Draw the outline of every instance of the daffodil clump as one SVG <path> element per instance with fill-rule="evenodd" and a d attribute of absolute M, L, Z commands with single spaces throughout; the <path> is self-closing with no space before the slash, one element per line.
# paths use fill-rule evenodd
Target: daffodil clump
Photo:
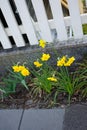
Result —
<path fill-rule="evenodd" d="M 73 56 L 69 58 L 66 56 L 64 56 L 57 61 L 57 66 L 71 66 L 71 65 L 75 60 L 75 58 Z"/>
<path fill-rule="evenodd" d="M 44 65 L 43 64 L 42 62 L 47 61 L 50 59 L 50 54 L 43 53 L 40 59 L 35 61 L 34 60 L 34 65 L 38 68 L 39 68 Z M 39 62 L 39 60 L 40 60 L 40 61 Z"/>
<path fill-rule="evenodd" d="M 30 72 L 28 68 L 23 65 L 19 65 L 17 62 L 17 64 L 12 66 L 12 73 L 11 71 L 12 82 L 14 83 L 13 87 L 14 86 L 14 84 L 16 89 L 16 85 L 19 84 L 17 83 L 22 84 L 22 86 L 24 86 L 28 91 L 28 87 L 26 83 L 26 77 L 30 75 Z"/>
<path fill-rule="evenodd" d="M 48 61 L 50 57 L 50 54 L 47 54 L 43 53 L 40 59 L 42 61 L 40 62 L 41 61 L 36 60 L 38 61 L 34 61 L 34 65 L 37 67 L 41 67 L 43 64 L 44 63 L 40 63 L 43 61 Z"/>
<path fill-rule="evenodd" d="M 48 61 L 51 57 L 49 53 L 42 53 L 40 57 L 41 58 L 39 58 L 35 61 L 33 62 L 35 63 L 33 63 L 36 68 L 38 68 L 38 70 L 32 69 L 34 71 L 32 73 L 34 74 L 37 80 L 35 80 L 35 85 L 37 85 L 37 88 L 36 88 L 35 87 L 36 91 L 41 89 L 41 92 L 43 90 L 48 93 L 50 93 L 53 86 L 55 86 L 53 82 L 57 82 L 57 80 L 55 76 L 54 73 L 54 69 L 53 71 L 49 64 L 47 63 Z M 42 40 L 39 41 L 39 46 L 43 48 L 47 47 L 46 46 L 46 41 Z M 37 89 L 38 88 L 39 86 L 39 89 Z M 52 76 L 53 74 L 54 76 Z"/>
<path fill-rule="evenodd" d="M 24 66 L 19 65 L 15 65 L 13 66 L 12 67 L 13 71 L 18 73 L 18 72 L 23 76 L 25 77 L 30 75 L 30 71 Z"/>
<path fill-rule="evenodd" d="M 35 84 L 38 85 L 36 86 L 41 88 L 39 89 L 38 90 L 42 89 L 41 90 L 43 89 L 44 90 L 48 93 L 50 93 L 52 88 L 52 82 L 56 82 L 58 80 L 56 78 L 52 77 L 50 77 L 50 76 L 52 72 L 51 68 L 50 70 L 48 63 L 47 65 L 47 62 L 50 58 L 50 54 L 46 53 L 43 53 L 40 58 L 35 61 L 34 61 L 33 65 L 34 63 L 35 67 L 39 69 L 38 71 L 33 69 L 33 73 L 37 79 L 36 81 L 35 79 Z"/>
<path fill-rule="evenodd" d="M 73 63 L 75 61 L 75 57 L 73 57 L 73 56 L 69 58 L 68 56 L 63 56 L 62 58 L 58 58 L 57 63 L 58 68 L 59 66 L 59 71 L 57 73 L 59 84 L 58 82 L 59 91 L 65 92 L 68 93 L 68 102 L 70 105 L 71 96 L 73 95 L 74 91 L 74 86 L 72 80 L 72 78 L 68 71 L 68 67 L 70 67 Z"/>
<path fill-rule="evenodd" d="M 43 53 L 40 59 L 39 59 L 35 61 L 34 60 L 34 64 L 37 68 L 41 68 L 39 67 L 43 66 L 43 62 L 46 61 L 48 61 L 50 58 L 50 54 Z M 46 46 L 46 41 L 41 39 L 40 41 L 39 39 L 39 46 L 43 48 L 47 47 Z"/>

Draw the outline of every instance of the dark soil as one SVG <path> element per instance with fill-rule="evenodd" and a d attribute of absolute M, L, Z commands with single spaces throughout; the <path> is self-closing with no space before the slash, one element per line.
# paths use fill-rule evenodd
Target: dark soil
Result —
<path fill-rule="evenodd" d="M 19 87 L 17 91 L 15 92 L 17 93 L 12 94 L 8 97 L 3 98 L 5 99 L 0 99 L 0 109 L 20 109 L 24 108 L 22 109 L 36 108 L 34 109 L 39 108 L 48 108 L 46 109 L 50 108 L 59 107 L 64 107 L 68 105 L 67 99 L 67 95 L 61 93 L 60 96 L 59 94 L 56 101 L 58 102 L 55 103 L 52 96 L 54 95 L 51 94 L 50 96 L 49 94 L 47 99 L 47 94 L 46 96 L 44 93 L 42 97 L 39 96 L 35 97 L 33 96 L 35 95 L 31 95 L 31 93 L 24 88 L 23 87 Z M 71 104 L 82 103 L 86 103 L 87 101 L 87 99 L 83 99 L 82 101 L 81 97 L 77 94 L 73 96 L 71 102 Z M 46 98 L 44 98 L 45 96 Z"/>

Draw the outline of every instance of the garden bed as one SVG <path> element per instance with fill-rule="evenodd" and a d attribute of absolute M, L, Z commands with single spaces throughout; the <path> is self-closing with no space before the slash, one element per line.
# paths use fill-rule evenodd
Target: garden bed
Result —
<path fill-rule="evenodd" d="M 87 65 L 87 60 L 80 62 L 80 66 L 76 63 L 73 65 L 75 58 L 74 56 L 70 56 L 65 55 L 58 57 L 57 58 L 55 62 L 54 60 L 55 67 L 51 65 L 50 58 L 55 58 L 53 57 L 52 57 L 51 53 L 45 53 L 43 48 L 46 46 L 46 42 L 42 40 L 41 41 L 40 46 L 42 47 L 43 51 L 43 52 L 33 63 L 33 65 L 30 64 L 26 66 L 24 62 L 22 65 L 19 62 L 12 66 L 11 66 L 10 70 L 7 75 L 2 78 L 1 77 L 0 86 L 0 108 L 3 109 L 17 109 L 22 108 L 26 109 L 31 108 L 47 108 L 60 107 L 64 107 L 71 104 L 75 104 L 79 102 L 79 103 L 87 101 L 87 87 L 86 89 L 87 83 L 87 68 L 86 63 Z"/>
<path fill-rule="evenodd" d="M 46 108 L 46 109 L 53 108 L 57 108 L 59 107 L 63 108 L 69 105 L 73 104 L 78 104 L 87 103 L 87 97 L 82 98 L 84 97 L 82 97 L 80 92 L 77 92 L 72 96 L 70 104 L 68 104 L 67 97 L 68 99 L 68 95 L 65 93 L 61 93 L 57 96 L 56 101 L 55 103 L 54 99 L 54 95 L 56 90 L 55 89 L 50 93 L 52 94 L 49 94 L 42 92 L 42 95 L 39 95 L 35 96 L 35 95 L 31 93 L 32 89 L 32 87 L 35 85 L 31 82 L 33 81 L 27 80 L 27 84 L 29 84 L 29 90 L 26 90 L 22 85 L 18 85 L 16 88 L 16 89 L 15 93 L 10 94 L 10 95 L 0 99 L 0 109 L 27 109 L 32 108 L 37 109 L 37 108 L 41 109 Z M 77 67 L 71 68 L 72 71 L 74 71 L 78 69 L 78 65 Z"/>

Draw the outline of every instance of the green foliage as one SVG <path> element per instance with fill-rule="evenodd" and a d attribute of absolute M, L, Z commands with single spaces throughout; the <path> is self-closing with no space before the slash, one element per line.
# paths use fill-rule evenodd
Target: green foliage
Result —
<path fill-rule="evenodd" d="M 71 97 L 78 91 L 79 91 L 86 85 L 86 81 L 84 81 L 84 71 L 78 71 L 80 70 L 70 73 L 68 70 L 68 68 L 71 66 L 75 59 L 74 57 L 70 57 L 70 58 L 66 56 L 61 57 L 63 58 L 58 58 L 57 65 L 59 68 L 57 72 L 57 73 L 58 80 L 57 91 L 62 92 L 68 94 L 68 103 L 70 104 Z"/>
<path fill-rule="evenodd" d="M 17 74 L 15 74 L 15 73 L 10 71 L 9 76 L 6 77 L 8 78 L 3 78 L 3 83 L 0 88 L 2 90 L 3 94 L 3 96 L 9 96 L 11 94 L 16 92 L 16 87 L 20 84 L 26 88 L 27 90 L 28 88 L 26 84 L 25 79 Z"/>
<path fill-rule="evenodd" d="M 81 89 L 81 93 L 83 98 L 87 97 L 87 59 L 82 62 L 84 63 L 79 63 L 79 69 L 82 73 L 83 78 L 82 81 L 86 83 L 85 84 Z"/>
<path fill-rule="evenodd" d="M 9 70 L 9 73 L 7 77 L 2 79 L 4 80 L 2 82 L 4 83 L 0 85 L 0 90 L 3 94 L 3 96 L 8 96 L 8 95 L 16 92 L 16 87 L 20 85 L 20 84 L 28 90 L 28 87 L 26 83 L 26 76 L 29 75 L 29 71 L 24 67 L 26 66 L 21 66 L 15 65 L 11 67 L 13 68 Z"/>
<path fill-rule="evenodd" d="M 22 75 L 20 74 L 22 73 L 10 71 L 10 75 L 8 79 L 7 80 L 8 83 L 10 80 L 10 84 L 14 84 L 12 85 L 15 86 L 14 88 L 18 85 L 16 84 L 20 84 L 28 90 L 28 86 L 26 84 L 26 77 Z"/>
<path fill-rule="evenodd" d="M 68 103 L 70 104 L 71 97 L 78 91 L 79 91 L 85 86 L 87 81 L 83 80 L 84 79 L 83 72 L 77 71 L 78 72 L 73 72 L 71 75 L 69 71 L 68 73 L 68 68 L 63 66 L 63 67 L 60 68 L 60 72 L 59 70 L 57 74 L 58 78 L 58 87 L 57 85 L 58 89 L 59 92 L 63 92 L 67 94 L 68 94 Z"/>
<path fill-rule="evenodd" d="M 61 67 L 59 72 L 58 73 L 58 89 L 61 93 L 62 92 L 68 93 L 68 101 L 70 104 L 70 99 L 74 92 L 74 89 L 71 78 L 66 67 L 62 66 L 64 67 Z"/>
<path fill-rule="evenodd" d="M 16 80 L 10 79 L 12 78 L 8 76 L 7 78 L 3 78 L 2 84 L 0 84 L 0 89 L 4 90 L 2 91 L 2 95 L 1 96 L 3 95 L 3 97 L 9 96 L 9 94 L 15 93 L 16 84 Z M 13 83 L 13 81 L 14 81 L 14 82 Z"/>
<path fill-rule="evenodd" d="M 51 93 L 52 88 L 56 85 L 55 83 L 49 80 L 48 79 L 48 78 L 53 76 L 54 78 L 55 76 L 55 71 L 46 63 L 48 62 L 44 63 L 41 63 L 44 65 L 39 68 L 38 69 L 38 70 L 34 68 L 33 67 L 31 73 L 34 75 L 35 79 L 33 81 L 35 86 L 34 93 L 37 89 L 38 91 L 36 92 L 40 92 L 44 90 L 46 93 Z"/>
<path fill-rule="evenodd" d="M 86 36 L 87 34 L 87 24 L 83 24 L 82 26 L 83 30 L 83 32 Z"/>

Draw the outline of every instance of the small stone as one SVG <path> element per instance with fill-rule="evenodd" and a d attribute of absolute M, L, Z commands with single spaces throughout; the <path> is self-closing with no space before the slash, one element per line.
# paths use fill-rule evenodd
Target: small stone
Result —
<path fill-rule="evenodd" d="M 29 105 L 33 103 L 33 100 L 30 100 L 26 101 L 25 105 Z"/>
<path fill-rule="evenodd" d="M 61 105 L 61 108 L 65 108 L 65 105 Z"/>

